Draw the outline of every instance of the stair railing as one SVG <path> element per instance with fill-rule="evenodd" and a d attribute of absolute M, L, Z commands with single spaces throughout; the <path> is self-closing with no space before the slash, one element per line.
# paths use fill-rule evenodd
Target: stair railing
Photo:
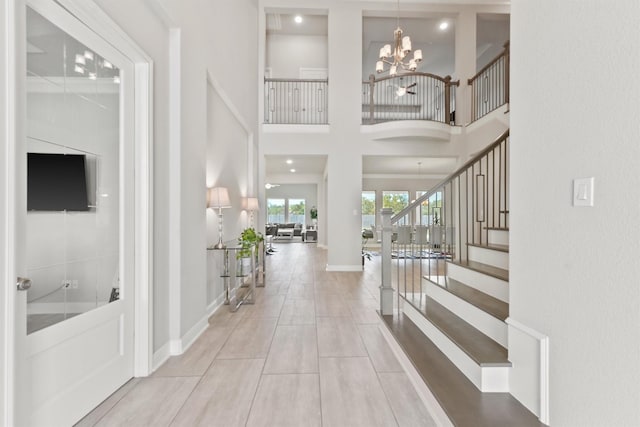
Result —
<path fill-rule="evenodd" d="M 467 81 L 471 89 L 471 120 L 475 121 L 503 105 L 509 103 L 509 93 L 510 71 L 509 67 L 510 49 L 509 40 L 504 45 L 504 51 L 495 58 L 484 67 L 474 76 Z"/>
<path fill-rule="evenodd" d="M 509 225 L 508 177 L 509 173 L 509 131 L 506 131 L 490 145 L 441 182 L 394 215 L 391 209 L 382 209 L 382 254 L 381 314 L 393 314 L 394 287 L 402 298 L 420 311 L 424 309 L 425 297 L 422 282 L 424 278 L 443 286 L 447 287 L 447 261 L 466 261 L 468 257 L 468 245 L 487 245 L 490 229 L 507 229 Z"/>
<path fill-rule="evenodd" d="M 362 124 L 371 124 L 401 120 L 425 120 L 451 124 L 455 110 L 455 89 L 460 82 L 452 82 L 450 76 L 442 77 L 427 73 L 414 72 L 400 75 L 377 78 L 372 74 L 367 82 L 362 82 Z"/>
<path fill-rule="evenodd" d="M 265 78 L 264 83 L 264 124 L 328 124 L 328 79 L 287 79 Z"/>

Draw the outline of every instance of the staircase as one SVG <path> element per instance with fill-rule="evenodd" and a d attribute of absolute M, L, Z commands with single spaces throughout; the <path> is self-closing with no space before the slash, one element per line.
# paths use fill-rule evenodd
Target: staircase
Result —
<path fill-rule="evenodd" d="M 388 209 L 382 209 L 382 265 L 381 314 L 391 333 L 411 363 L 404 365 L 414 367 L 455 425 L 483 426 L 509 425 L 540 426 L 539 420 L 509 393 L 509 376 L 512 365 L 509 360 L 507 319 L 509 315 L 509 226 L 508 215 L 509 135 L 508 131 L 438 185 L 394 216 Z M 399 305 L 395 311 L 392 296 L 397 292 Z M 425 243 L 425 228 L 429 235 Z M 412 222 L 419 217 L 421 224 Z M 410 229 L 413 236 L 407 237 Z"/>
<path fill-rule="evenodd" d="M 444 281 L 434 282 L 425 276 L 422 290 L 425 295 L 424 310 L 418 310 L 410 304 L 405 304 L 404 312 L 421 330 L 455 365 L 481 392 L 508 392 L 508 380 L 511 364 L 508 359 L 507 326 L 505 322 L 508 315 L 508 246 L 503 242 L 508 242 L 508 229 L 491 228 L 488 232 L 489 238 L 486 244 L 468 244 L 468 259 L 464 261 L 456 260 L 446 260 L 447 275 Z"/>

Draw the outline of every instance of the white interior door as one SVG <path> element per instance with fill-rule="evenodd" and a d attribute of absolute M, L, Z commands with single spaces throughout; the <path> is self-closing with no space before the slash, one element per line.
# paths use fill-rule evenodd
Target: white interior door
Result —
<path fill-rule="evenodd" d="M 134 65 L 120 52 L 54 1 L 32 0 L 19 13 L 26 24 L 21 36 L 26 61 L 18 66 L 17 79 L 20 83 L 16 97 L 23 106 L 17 115 L 18 135 L 15 141 L 15 269 L 17 275 L 31 280 L 31 288 L 17 293 L 15 312 L 15 425 L 72 425 L 130 378 L 134 372 L 134 349 L 135 199 Z"/>

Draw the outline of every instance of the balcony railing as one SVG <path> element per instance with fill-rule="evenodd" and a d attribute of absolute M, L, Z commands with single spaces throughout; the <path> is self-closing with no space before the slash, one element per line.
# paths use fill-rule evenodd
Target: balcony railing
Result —
<path fill-rule="evenodd" d="M 382 209 L 382 278 L 381 297 L 383 314 L 391 314 L 392 309 L 389 305 L 395 288 L 400 296 L 419 310 L 424 309 L 425 295 L 423 288 L 423 277 L 446 288 L 448 284 L 447 261 L 468 261 L 468 245 L 487 245 L 490 229 L 509 229 L 509 191 L 508 184 L 509 132 L 507 131 L 493 143 L 438 185 L 417 199 L 399 213 L 391 217 L 392 212 Z"/>
<path fill-rule="evenodd" d="M 328 124 L 328 80 L 277 79 L 265 79 L 264 86 L 264 122 L 268 124 Z"/>
<path fill-rule="evenodd" d="M 438 76 L 426 73 L 408 73 L 400 76 L 386 77 L 377 79 L 372 75 L 369 81 L 362 83 L 362 116 L 363 124 L 372 124 L 390 121 L 405 120 L 425 120 L 451 124 L 454 118 L 455 106 L 455 89 L 460 82 L 452 82 L 449 76 L 443 78 Z"/>
<path fill-rule="evenodd" d="M 509 102 L 509 41 L 504 44 L 504 51 L 478 72 L 475 76 L 468 80 L 468 83 L 471 87 L 471 120 L 474 121 L 502 106 Z"/>

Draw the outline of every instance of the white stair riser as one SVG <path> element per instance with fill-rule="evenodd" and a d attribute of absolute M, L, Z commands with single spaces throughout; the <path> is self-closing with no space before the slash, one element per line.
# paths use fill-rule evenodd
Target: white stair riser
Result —
<path fill-rule="evenodd" d="M 474 246 L 469 246 L 468 251 L 468 256 L 469 260 L 475 261 L 503 269 L 508 270 L 509 266 L 509 256 L 508 252 L 501 251 L 492 249 Z"/>
<path fill-rule="evenodd" d="M 480 391 L 487 392 L 508 392 L 508 373 L 511 368 L 507 366 L 501 367 L 481 367 L 436 327 L 428 321 L 425 317 L 409 304 L 404 304 L 404 312 L 411 320 L 447 357 Z"/>
<path fill-rule="evenodd" d="M 487 336 L 506 348 L 508 345 L 508 328 L 505 322 L 498 319 L 450 293 L 438 285 L 427 281 L 426 290 L 427 294 L 432 298 L 452 312 Z"/>
<path fill-rule="evenodd" d="M 508 282 L 473 270 L 450 263 L 448 263 L 447 268 L 448 274 L 450 278 L 457 280 L 467 285 L 507 303 L 509 302 L 509 293 Z"/>
<path fill-rule="evenodd" d="M 505 245 L 509 245 L 509 232 L 506 230 L 491 230 L 491 228 L 488 232 L 488 243 L 491 244 Z"/>

